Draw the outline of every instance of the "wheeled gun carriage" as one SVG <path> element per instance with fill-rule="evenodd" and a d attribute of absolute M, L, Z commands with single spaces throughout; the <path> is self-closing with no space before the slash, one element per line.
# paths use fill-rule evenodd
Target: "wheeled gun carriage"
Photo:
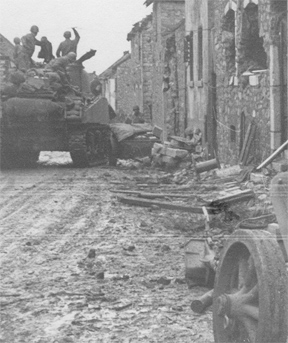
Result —
<path fill-rule="evenodd" d="M 253 343 L 285 343 L 287 339 L 287 328 L 288 324 L 287 305 L 288 287 L 286 265 L 287 260 L 288 208 L 288 172 L 278 174 L 271 182 L 271 197 L 279 227 L 279 233 L 282 237 L 278 239 L 266 230 L 252 229 L 237 229 L 228 239 L 221 253 L 219 264 L 217 268 L 213 293 L 213 324 L 214 338 L 216 343 L 248 342 Z"/>

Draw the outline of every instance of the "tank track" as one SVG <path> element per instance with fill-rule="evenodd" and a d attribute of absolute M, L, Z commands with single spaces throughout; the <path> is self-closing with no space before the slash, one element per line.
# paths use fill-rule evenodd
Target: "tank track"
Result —
<path fill-rule="evenodd" d="M 73 162 L 76 167 L 85 167 L 107 163 L 109 156 L 110 150 L 110 128 L 105 126 L 89 126 L 80 129 L 78 128 L 74 128 L 70 130 L 69 135 L 69 149 L 71 157 Z M 89 147 L 89 142 L 88 135 L 93 138 L 94 143 L 96 142 L 95 146 L 97 146 L 97 152 Z"/>

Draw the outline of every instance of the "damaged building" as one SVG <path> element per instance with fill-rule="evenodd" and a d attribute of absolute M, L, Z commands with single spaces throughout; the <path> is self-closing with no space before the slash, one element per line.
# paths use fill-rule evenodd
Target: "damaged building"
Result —
<path fill-rule="evenodd" d="M 107 98 L 110 104 L 116 112 L 120 120 L 124 120 L 132 111 L 133 106 L 138 105 L 147 122 L 151 122 L 152 116 L 152 30 L 152 15 L 149 15 L 141 21 L 136 23 L 128 34 L 127 39 L 131 45 L 131 53 L 127 52 L 117 61 L 99 76 L 103 79 L 104 89 L 104 94 Z"/>
<path fill-rule="evenodd" d="M 104 72 L 106 95 L 121 118 L 130 114 L 133 106 L 138 105 L 146 120 L 162 128 L 164 141 L 170 136 L 184 136 L 185 128 L 200 129 L 208 158 L 213 158 L 217 154 L 221 162 L 233 164 L 241 162 L 241 157 L 249 142 L 249 150 L 244 157 L 245 164 L 260 162 L 283 143 L 287 138 L 287 2 L 278 0 L 146 0 L 145 5 L 152 8 L 152 14 L 135 24 L 127 37 L 131 44 L 131 51 Z"/>
<path fill-rule="evenodd" d="M 144 3 L 148 6 L 153 5 L 153 29 L 154 33 L 153 44 L 153 80 L 152 115 L 153 123 L 163 129 L 163 136 L 165 140 L 168 135 L 184 135 L 184 131 L 186 126 L 186 103 L 185 80 L 184 47 L 185 25 L 185 1 L 181 0 L 148 0 Z"/>
<path fill-rule="evenodd" d="M 247 162 L 260 162 L 287 139 L 287 2 L 272 0 L 254 0 L 234 1 L 230 0 L 204 1 L 191 0 L 186 2 L 186 28 L 190 33 L 190 65 L 187 70 L 187 88 L 189 103 L 189 118 L 194 126 L 202 123 L 210 154 L 217 149 L 221 161 L 228 163 L 237 163 L 242 150 L 247 132 L 253 125 L 253 133 L 250 158 Z"/>

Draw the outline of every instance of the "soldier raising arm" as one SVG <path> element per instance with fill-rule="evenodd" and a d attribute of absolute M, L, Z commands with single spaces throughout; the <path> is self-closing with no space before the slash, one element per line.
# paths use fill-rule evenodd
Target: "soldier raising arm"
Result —
<path fill-rule="evenodd" d="M 74 28 L 72 28 L 74 32 L 75 36 L 75 39 L 73 40 L 69 39 L 71 38 L 71 32 L 69 31 L 65 31 L 63 36 L 65 37 L 65 41 L 61 42 L 56 52 L 56 56 L 58 57 L 67 55 L 70 52 L 74 52 L 76 55 L 77 51 L 77 46 L 79 42 L 80 38 L 80 36 L 76 29 Z"/>

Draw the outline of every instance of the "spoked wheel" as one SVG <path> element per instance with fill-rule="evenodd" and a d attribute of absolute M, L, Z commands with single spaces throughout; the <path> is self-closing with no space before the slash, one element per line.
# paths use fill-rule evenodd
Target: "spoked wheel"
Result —
<path fill-rule="evenodd" d="M 237 230 L 229 239 L 223 249 L 217 270 L 215 281 L 213 297 L 213 327 L 215 342 L 220 343 L 285 343 L 287 339 L 287 276 L 284 259 L 279 246 L 275 239 L 268 232 L 260 230 Z"/>

